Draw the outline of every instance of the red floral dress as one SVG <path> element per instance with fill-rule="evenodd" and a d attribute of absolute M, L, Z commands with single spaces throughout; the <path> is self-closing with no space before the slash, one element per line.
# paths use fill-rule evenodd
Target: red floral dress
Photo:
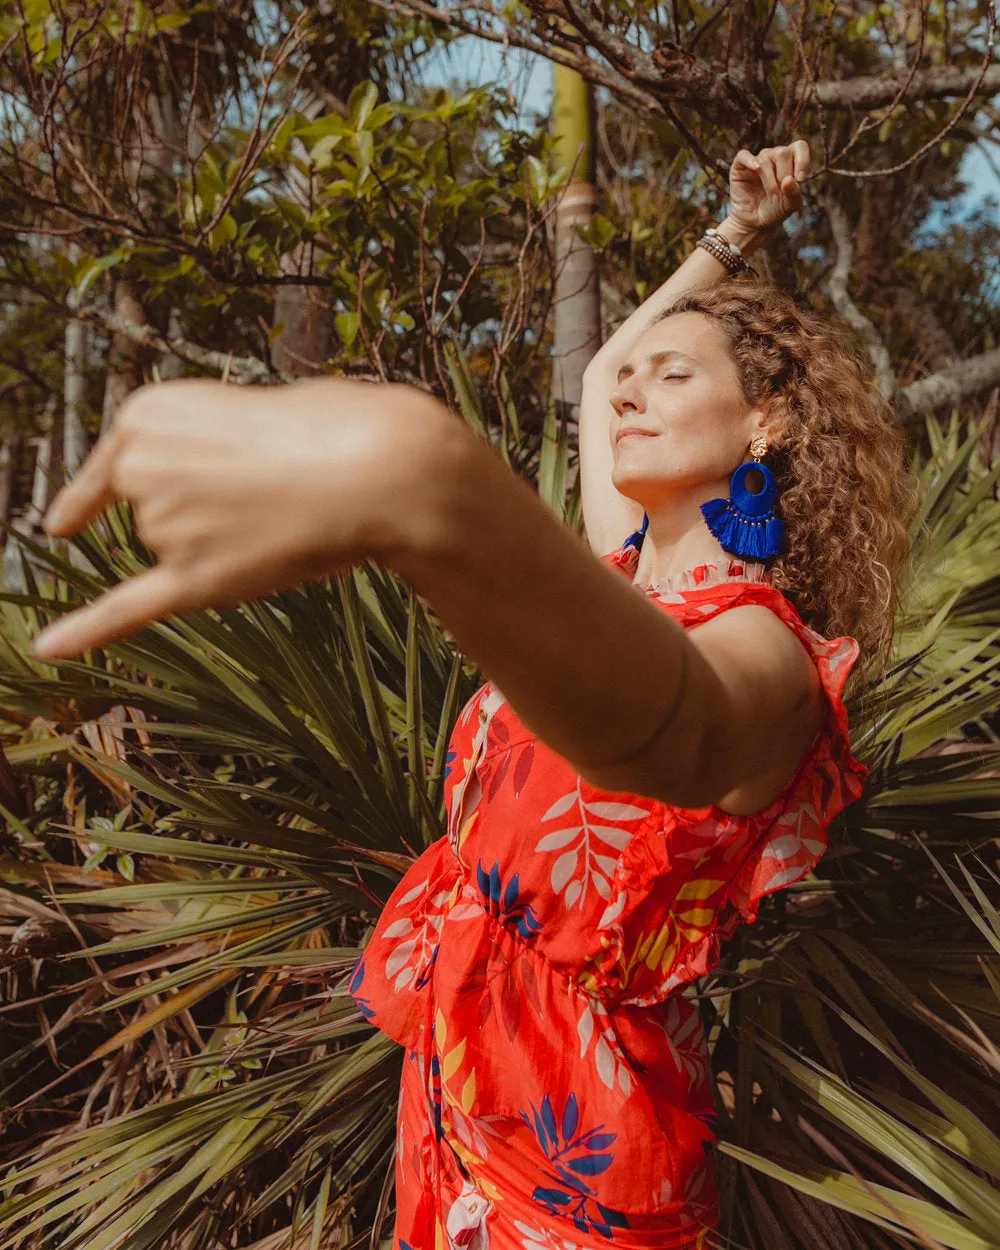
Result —
<path fill-rule="evenodd" d="M 458 717 L 450 744 L 445 785 L 448 833 L 420 855 L 393 893 L 351 978 L 350 990 L 364 1016 L 405 1047 L 396 1144 L 396 1250 L 575 1250 L 703 1247 L 718 1215 L 708 1046 L 697 1009 L 681 990 L 717 965 L 721 942 L 756 916 L 759 898 L 805 876 L 824 854 L 828 821 L 860 795 L 868 770 L 851 756 L 842 689 L 859 650 L 854 638 L 825 639 L 806 626 L 761 565 L 731 560 L 680 572 L 656 587 L 633 586 L 687 629 L 737 605 L 760 604 L 772 609 L 800 638 L 816 665 L 829 701 L 825 722 L 783 794 L 756 815 L 731 815 L 714 806 L 682 810 L 652 798 L 597 789 L 526 728 L 498 688 L 487 681 Z M 602 559 L 633 580 L 639 551 L 628 544 Z"/>

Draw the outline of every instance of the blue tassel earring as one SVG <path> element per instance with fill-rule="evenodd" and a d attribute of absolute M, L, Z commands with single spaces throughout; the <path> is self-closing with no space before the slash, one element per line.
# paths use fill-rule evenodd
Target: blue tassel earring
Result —
<path fill-rule="evenodd" d="M 634 547 L 637 551 L 641 551 L 644 538 L 648 525 L 648 514 L 644 512 L 643 522 L 640 529 L 636 530 L 628 537 L 623 545 L 623 548 Z"/>
<path fill-rule="evenodd" d="M 701 510 L 712 533 L 726 552 L 740 557 L 762 561 L 784 552 L 786 539 L 784 525 L 772 509 L 778 494 L 775 478 L 769 468 L 760 461 L 767 448 L 766 438 L 759 436 L 751 444 L 750 450 L 754 459 L 741 464 L 731 476 L 729 499 L 714 499 L 701 505 Z M 764 486 L 755 493 L 747 489 L 746 480 L 751 472 L 761 475 Z"/>

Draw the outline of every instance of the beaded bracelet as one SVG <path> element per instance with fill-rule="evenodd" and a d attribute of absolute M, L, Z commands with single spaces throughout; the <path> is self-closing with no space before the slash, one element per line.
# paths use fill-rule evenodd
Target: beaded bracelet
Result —
<path fill-rule="evenodd" d="M 707 230 L 702 238 L 697 241 L 696 246 L 702 247 L 722 263 L 732 278 L 744 272 L 748 272 L 756 277 L 760 275 L 748 262 L 737 245 L 726 239 L 714 227 Z"/>

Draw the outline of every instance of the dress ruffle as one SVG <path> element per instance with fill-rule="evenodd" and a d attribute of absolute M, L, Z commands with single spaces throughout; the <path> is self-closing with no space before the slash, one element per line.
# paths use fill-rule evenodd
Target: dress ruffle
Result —
<path fill-rule="evenodd" d="M 800 879 L 813 869 L 828 847 L 827 826 L 838 813 L 861 796 L 869 770 L 851 754 L 843 688 L 860 651 L 857 641 L 848 635 L 828 640 L 807 626 L 760 565 L 750 582 L 743 577 L 742 561 L 684 571 L 680 579 L 702 574 L 696 593 L 661 582 L 658 589 L 636 586 L 688 629 L 736 606 L 766 605 L 794 631 L 814 662 L 826 697 L 826 717 L 786 788 L 773 802 L 756 814 L 733 815 L 714 805 L 689 810 L 664 806 L 664 822 L 632 839 L 620 857 L 611 899 L 597 926 L 603 949 L 585 972 L 584 983 L 609 999 L 642 1006 L 659 1002 L 688 982 L 711 971 L 718 963 L 721 944 L 743 923 L 756 922 L 760 898 Z M 629 547 L 602 558 L 631 577 L 639 554 Z"/>

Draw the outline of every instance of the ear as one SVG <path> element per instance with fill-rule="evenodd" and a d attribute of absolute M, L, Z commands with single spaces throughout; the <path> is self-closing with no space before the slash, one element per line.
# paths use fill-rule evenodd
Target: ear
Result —
<path fill-rule="evenodd" d="M 764 436 L 770 446 L 776 447 L 781 444 L 787 434 L 786 421 L 787 415 L 785 407 L 780 398 L 776 396 L 755 408 L 751 412 L 752 428 L 752 437 Z"/>

